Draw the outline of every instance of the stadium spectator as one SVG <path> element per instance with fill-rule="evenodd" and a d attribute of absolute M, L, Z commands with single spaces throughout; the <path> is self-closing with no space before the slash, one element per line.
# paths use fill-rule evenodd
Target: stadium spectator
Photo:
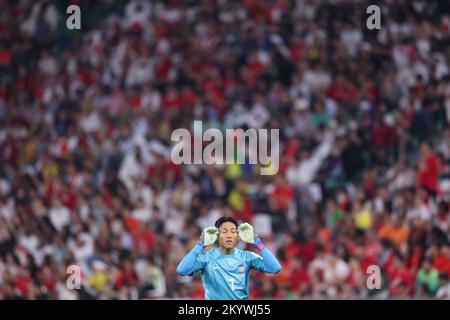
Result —
<path fill-rule="evenodd" d="M 285 299 L 310 298 L 426 298 L 449 299 L 450 247 L 450 10 L 448 1 L 430 0 L 425 11 L 413 1 L 379 3 L 383 16 L 381 30 L 367 30 L 364 17 L 369 1 L 164 1 L 122 0 L 82 2 L 82 30 L 68 30 L 65 25 L 67 1 L 0 1 L 0 299 L 88 299 L 197 298 L 204 296 L 198 279 L 176 277 L 176 266 L 193 239 L 218 216 L 231 215 L 240 221 L 257 222 L 265 242 L 279 256 L 284 271 L 274 277 L 258 275 L 250 283 L 252 298 Z M 207 128 L 280 128 L 280 170 L 276 176 L 259 176 L 257 169 L 247 163 L 221 166 L 176 165 L 170 161 L 171 132 L 178 128 L 192 129 L 193 120 L 202 120 Z M 382 289 L 367 289 L 365 281 L 369 265 L 381 266 Z M 66 288 L 67 268 L 77 264 L 82 270 L 80 291 Z"/>

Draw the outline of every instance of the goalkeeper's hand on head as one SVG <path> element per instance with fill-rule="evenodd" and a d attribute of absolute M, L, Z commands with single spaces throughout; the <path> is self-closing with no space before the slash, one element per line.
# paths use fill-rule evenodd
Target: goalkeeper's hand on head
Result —
<path fill-rule="evenodd" d="M 239 238 L 243 241 L 251 244 L 260 251 L 264 249 L 264 245 L 261 240 L 257 233 L 255 231 L 253 227 L 253 226 L 248 223 L 244 222 L 245 223 L 241 223 L 238 227 L 238 232 Z"/>
<path fill-rule="evenodd" d="M 204 247 L 211 245 L 215 243 L 217 239 L 219 231 L 218 230 L 216 227 L 208 227 L 204 229 L 203 230 L 199 239 L 198 242 L 200 244 Z"/>

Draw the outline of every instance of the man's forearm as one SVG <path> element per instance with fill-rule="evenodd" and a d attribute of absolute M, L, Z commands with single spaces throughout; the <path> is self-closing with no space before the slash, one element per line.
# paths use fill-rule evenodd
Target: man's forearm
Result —
<path fill-rule="evenodd" d="M 271 252 L 268 248 L 264 247 L 260 252 L 262 257 L 268 273 L 277 273 L 281 270 L 281 266 L 277 259 Z"/>
<path fill-rule="evenodd" d="M 189 275 L 192 273 L 194 264 L 199 254 L 203 251 L 203 247 L 201 244 L 197 243 L 193 249 L 182 259 L 177 268 L 176 271 L 177 274 L 183 276 Z"/>

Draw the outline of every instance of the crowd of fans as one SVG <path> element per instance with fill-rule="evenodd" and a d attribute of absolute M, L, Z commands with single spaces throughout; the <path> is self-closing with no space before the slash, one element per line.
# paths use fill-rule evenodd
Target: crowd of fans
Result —
<path fill-rule="evenodd" d="M 450 3 L 446 1 L 280 0 L 62 1 L 0 0 L 0 299 L 120 299 L 203 298 L 203 287 L 198 277 L 177 277 L 174 269 L 198 238 L 202 229 L 224 214 L 252 223 L 268 247 L 276 253 L 283 267 L 278 275 L 251 274 L 250 298 L 292 299 L 417 298 L 450 298 Z M 192 127 L 193 120 L 202 120 L 205 128 L 280 128 L 280 170 L 275 176 L 261 176 L 256 165 L 175 165 L 170 159 L 172 130 Z M 81 6 L 81 31 L 66 28 L 66 7 L 72 3 Z M 368 30 L 366 8 L 373 3 L 381 7 L 381 30 Z M 81 289 L 72 291 L 66 284 L 73 280 L 67 268 L 75 264 L 81 272 Z M 373 265 L 381 268 L 381 287 L 373 288 L 368 282 Z"/>

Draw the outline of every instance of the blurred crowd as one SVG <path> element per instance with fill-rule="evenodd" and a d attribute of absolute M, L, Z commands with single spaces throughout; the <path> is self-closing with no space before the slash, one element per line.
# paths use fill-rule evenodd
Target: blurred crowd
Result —
<path fill-rule="evenodd" d="M 225 214 L 253 224 L 267 246 L 276 254 L 284 268 L 278 275 L 251 274 L 250 298 L 291 299 L 450 299 L 450 3 L 446 1 L 391 0 L 381 1 L 349 0 L 212 0 L 124 1 L 118 0 L 62 1 L 0 0 L 0 299 L 121 299 L 204 298 L 200 277 L 178 277 L 175 272 L 177 264 L 194 245 L 203 229 Z M 202 120 L 205 128 L 280 128 L 280 169 L 276 175 L 260 176 L 257 165 L 175 165 L 170 159 L 172 130 L 192 127 L 193 120 Z M 381 7 L 381 30 L 369 30 L 366 26 L 367 6 L 374 3 Z M 81 30 L 68 30 L 66 8 L 72 3 L 81 6 Z M 67 269 L 71 265 L 79 266 L 81 282 L 79 291 L 69 289 L 66 282 L 75 283 Z M 380 267 L 380 287 L 372 288 L 367 282 L 373 266 Z"/>

